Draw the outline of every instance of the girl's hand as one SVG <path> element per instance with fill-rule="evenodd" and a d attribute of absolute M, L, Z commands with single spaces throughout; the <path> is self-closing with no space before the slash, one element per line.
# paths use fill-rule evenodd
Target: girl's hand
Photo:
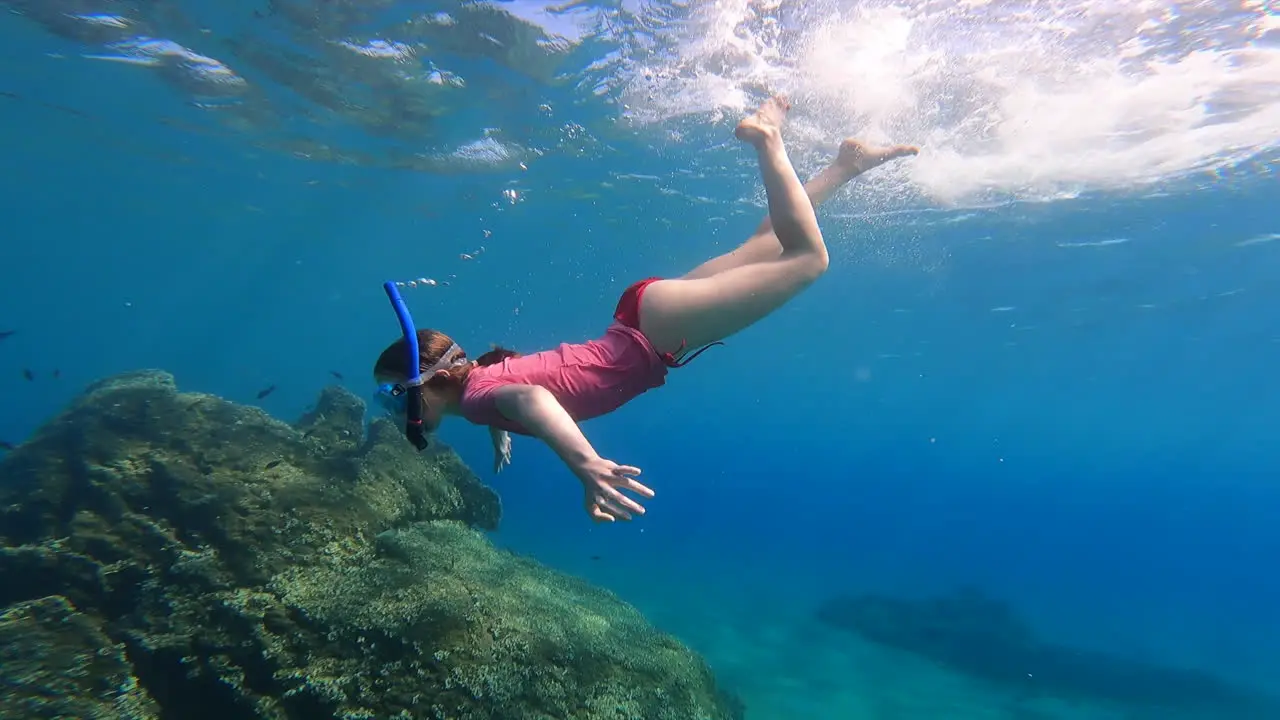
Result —
<path fill-rule="evenodd" d="M 512 445 L 509 433 L 503 430 L 490 428 L 491 436 L 494 452 L 494 473 L 496 474 L 501 472 L 503 468 L 511 463 L 511 453 Z"/>
<path fill-rule="evenodd" d="M 654 491 L 633 479 L 641 473 L 640 468 L 619 465 L 605 458 L 595 457 L 577 464 L 572 469 L 582 483 L 585 491 L 585 507 L 594 520 L 601 522 L 613 522 L 617 520 L 630 520 L 633 515 L 642 515 L 645 511 L 643 507 L 620 491 L 625 489 L 647 498 L 655 497 Z"/>

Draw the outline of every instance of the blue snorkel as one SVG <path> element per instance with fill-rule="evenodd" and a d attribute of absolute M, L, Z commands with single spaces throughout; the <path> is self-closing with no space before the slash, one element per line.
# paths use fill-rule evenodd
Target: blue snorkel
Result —
<path fill-rule="evenodd" d="M 408 372 L 413 373 L 404 383 L 395 384 L 388 390 L 393 397 L 406 396 L 407 419 L 404 434 L 419 451 L 427 449 L 428 443 L 423 427 L 421 385 L 425 381 L 419 369 L 420 358 L 417 333 L 410 313 L 394 281 L 388 281 L 382 285 L 396 313 L 406 345 Z"/>

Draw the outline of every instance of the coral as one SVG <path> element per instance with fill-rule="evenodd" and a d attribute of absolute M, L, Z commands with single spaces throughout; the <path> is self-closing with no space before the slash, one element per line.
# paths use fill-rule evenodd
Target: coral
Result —
<path fill-rule="evenodd" d="M 356 642 L 391 649 L 392 658 L 408 658 L 380 676 L 377 697 L 398 698 L 406 713 L 427 702 L 435 704 L 434 715 L 471 719 L 524 718 L 641 718 L 652 720 L 718 716 L 706 691 L 714 682 L 703 664 L 672 638 L 656 635 L 640 614 L 610 594 L 569 577 L 549 574 L 539 565 L 509 553 L 496 552 L 481 535 L 454 521 L 433 521 L 381 533 L 377 538 L 376 554 L 357 564 L 342 563 L 327 570 L 289 573 L 278 577 L 276 588 L 282 598 L 317 622 L 355 636 Z M 435 698 L 413 695 L 413 687 L 438 687 Z M 448 715 L 445 707 L 466 710 Z"/>
<path fill-rule="evenodd" d="M 7 690 L 0 698 L 0 718 L 80 718 L 86 720 L 153 720 L 159 717 L 157 705 L 138 685 L 121 645 L 110 639 L 99 621 L 76 611 L 65 598 L 54 596 L 15 604 L 0 614 L 0 682 Z"/>
<path fill-rule="evenodd" d="M 389 421 L 375 420 L 365 433 L 363 402 L 341 388 L 324 389 L 315 408 L 293 426 L 213 396 L 179 392 L 168 374 L 146 371 L 99 382 L 0 464 L 0 635 L 6 644 L 2 674 L 10 691 L 0 705 L 2 717 L 245 719 L 341 718 L 726 720 L 741 715 L 741 706 L 719 691 L 704 662 L 614 596 L 492 546 L 480 531 L 497 527 L 499 500 L 448 450 L 418 455 Z"/>

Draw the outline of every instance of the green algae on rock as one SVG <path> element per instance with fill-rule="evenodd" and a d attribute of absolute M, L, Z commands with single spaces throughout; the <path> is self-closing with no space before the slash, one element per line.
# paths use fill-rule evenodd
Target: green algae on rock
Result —
<path fill-rule="evenodd" d="M 152 720 L 159 717 L 159 709 L 151 698 L 139 687 L 122 645 L 111 640 L 99 620 L 76 611 L 65 598 L 54 596 L 26 602 L 15 603 L 0 613 L 0 683 L 5 689 L 4 699 L 0 701 L 0 716 L 7 718 L 56 718 Z"/>
<path fill-rule="evenodd" d="M 94 384 L 64 412 L 0 462 L 0 631 L 5 647 L 0 717 L 64 717 L 204 720 L 358 718 L 727 720 L 741 715 L 740 705 L 719 691 L 704 662 L 672 638 L 653 630 L 634 609 L 607 593 L 494 547 L 477 531 L 497 527 L 499 500 L 450 451 L 416 454 L 390 422 L 376 419 L 365 433 L 363 402 L 341 388 L 324 389 L 314 410 L 293 426 L 214 396 L 179 392 L 169 374 L 143 371 Z"/>
<path fill-rule="evenodd" d="M 725 717 L 708 691 L 715 683 L 703 662 L 672 638 L 656 634 L 639 613 L 611 594 L 510 553 L 496 552 L 482 535 L 454 521 L 432 521 L 385 532 L 377 537 L 377 556 L 356 565 L 341 564 L 326 570 L 282 574 L 274 587 L 281 598 L 313 620 L 352 636 L 347 639 L 375 648 L 392 647 L 397 661 L 392 671 L 364 682 L 376 688 L 368 697 L 397 699 L 406 713 L 421 705 L 435 705 L 424 717 L 455 717 L 451 710 L 469 706 L 468 718 L 633 718 L 649 720 Z M 325 681 L 356 682 L 354 666 Z M 417 695 L 414 688 L 435 687 L 435 693 Z M 511 715 L 511 708 L 523 708 L 524 715 Z"/>

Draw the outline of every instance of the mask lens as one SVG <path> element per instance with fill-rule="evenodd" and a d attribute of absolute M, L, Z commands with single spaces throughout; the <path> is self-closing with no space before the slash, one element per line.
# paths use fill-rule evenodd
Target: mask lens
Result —
<path fill-rule="evenodd" d="M 404 416 L 407 412 L 407 394 L 401 386 L 390 384 L 381 384 L 375 396 L 375 400 L 386 413 L 392 416 Z"/>

